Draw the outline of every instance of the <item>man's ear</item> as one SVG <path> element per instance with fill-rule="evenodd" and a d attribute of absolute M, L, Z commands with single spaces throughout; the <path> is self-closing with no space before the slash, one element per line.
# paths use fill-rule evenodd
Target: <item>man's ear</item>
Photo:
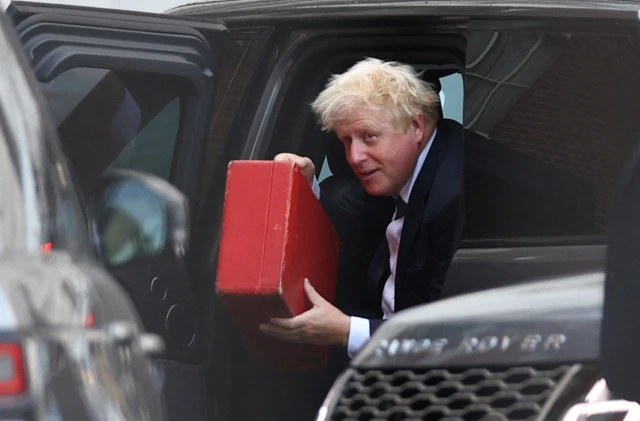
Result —
<path fill-rule="evenodd" d="M 411 129 L 413 136 L 414 134 L 416 142 L 421 142 L 424 137 L 425 131 L 425 125 L 424 118 L 422 114 L 417 114 L 412 118 L 411 125 Z"/>

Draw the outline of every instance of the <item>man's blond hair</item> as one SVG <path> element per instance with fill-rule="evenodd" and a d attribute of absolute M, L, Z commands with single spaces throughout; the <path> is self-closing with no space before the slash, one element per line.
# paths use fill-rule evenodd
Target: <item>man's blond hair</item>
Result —
<path fill-rule="evenodd" d="M 403 131 L 407 130 L 413 118 L 418 114 L 422 114 L 426 124 L 431 123 L 436 123 L 439 115 L 438 110 L 440 101 L 439 96 L 429 84 L 421 79 L 414 69 L 409 65 L 397 62 L 386 62 L 373 58 L 367 58 L 354 65 L 345 72 L 331 77 L 323 90 L 311 105 L 312 109 L 318 118 L 323 131 L 335 130 L 338 121 L 346 116 L 354 107 L 361 106 L 383 110 L 387 112 L 396 129 Z"/>

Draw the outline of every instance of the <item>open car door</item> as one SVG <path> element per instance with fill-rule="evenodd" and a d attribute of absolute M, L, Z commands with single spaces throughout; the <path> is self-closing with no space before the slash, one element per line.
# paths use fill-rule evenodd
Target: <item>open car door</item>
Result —
<path fill-rule="evenodd" d="M 85 198 L 90 197 L 101 175 L 109 169 L 129 169 L 147 172 L 168 180 L 191 199 L 195 193 L 210 121 L 210 107 L 222 43 L 226 35 L 226 27 L 220 23 L 201 23 L 161 15 L 59 6 L 47 6 L 16 3 L 8 11 L 48 105 L 72 171 Z M 164 250 L 166 233 L 162 233 L 153 217 L 153 204 L 133 192 L 127 205 L 128 212 L 110 238 L 99 238 L 98 250 L 109 271 L 129 294 L 147 330 L 160 335 L 165 340 L 165 353 L 158 361 L 164 373 L 163 394 L 170 420 L 204 420 L 209 419 L 202 362 L 204 358 L 197 304 L 189 271 L 189 254 L 182 250 Z M 141 234 L 139 226 L 146 227 Z"/>

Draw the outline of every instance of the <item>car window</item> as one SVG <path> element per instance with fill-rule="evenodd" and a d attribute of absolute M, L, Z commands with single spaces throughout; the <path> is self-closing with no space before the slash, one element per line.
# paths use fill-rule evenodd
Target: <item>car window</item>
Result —
<path fill-rule="evenodd" d="M 170 178 L 170 173 L 180 120 L 180 103 L 179 98 L 173 98 L 129 143 L 109 165 L 108 168 L 125 168 L 148 172 L 167 180 Z"/>
<path fill-rule="evenodd" d="M 514 29 L 502 31 L 477 30 L 469 32 L 465 81 L 464 122 L 465 130 L 465 188 L 467 220 L 466 236 L 467 240 L 502 239 L 566 239 L 571 242 L 606 234 L 610 204 L 618 175 L 637 138 L 640 127 L 636 117 L 640 111 L 640 96 L 635 95 L 640 61 L 634 52 L 640 44 L 636 32 L 623 34 L 612 27 L 603 26 L 583 31 L 578 28 L 554 30 Z"/>
<path fill-rule="evenodd" d="M 146 172 L 170 181 L 181 118 L 182 85 L 171 77 L 133 72 L 116 72 L 108 70 L 91 68 L 74 68 L 63 73 L 47 84 L 41 82 L 41 88 L 46 100 L 76 182 L 85 197 L 91 196 L 94 184 L 104 172 L 110 169 L 128 169 Z M 148 200 L 130 195 L 123 212 L 113 215 L 109 230 L 102 238 L 105 257 L 110 264 L 116 264 L 126 261 L 133 255 L 149 254 L 156 251 L 164 234 L 157 228 L 157 208 Z M 133 228 L 139 226 L 140 232 L 132 236 Z"/>
<path fill-rule="evenodd" d="M 463 78 L 461 73 L 458 72 L 453 74 L 440 78 L 441 89 L 440 94 L 441 105 L 443 110 L 443 117 L 445 118 L 454 120 L 460 123 L 463 123 L 463 109 L 464 93 Z"/>
<path fill-rule="evenodd" d="M 73 171 L 85 193 L 106 169 L 120 168 L 144 171 L 169 180 L 180 126 L 181 114 L 181 94 L 180 85 L 169 77 L 135 72 L 116 72 L 102 69 L 86 68 L 75 68 L 61 74 L 48 84 L 40 84 Z"/>

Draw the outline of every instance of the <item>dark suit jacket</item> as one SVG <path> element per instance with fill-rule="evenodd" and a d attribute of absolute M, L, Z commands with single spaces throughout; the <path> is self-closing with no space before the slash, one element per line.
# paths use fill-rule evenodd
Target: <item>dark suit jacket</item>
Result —
<path fill-rule="evenodd" d="M 441 120 L 437 126 L 437 132 L 430 150 L 421 169 L 411 192 L 405 216 L 398 255 L 395 278 L 395 312 L 418 305 L 435 301 L 440 297 L 447 270 L 460 241 L 464 219 L 463 188 L 463 126 L 452 120 Z M 374 274 L 370 270 L 367 277 L 367 290 L 370 301 L 369 309 L 373 317 L 371 321 L 371 335 L 383 321 L 374 317 L 381 317 L 382 289 L 388 277 L 388 271 L 382 276 Z M 389 254 L 388 247 L 382 247 L 383 257 L 388 260 Z"/>

